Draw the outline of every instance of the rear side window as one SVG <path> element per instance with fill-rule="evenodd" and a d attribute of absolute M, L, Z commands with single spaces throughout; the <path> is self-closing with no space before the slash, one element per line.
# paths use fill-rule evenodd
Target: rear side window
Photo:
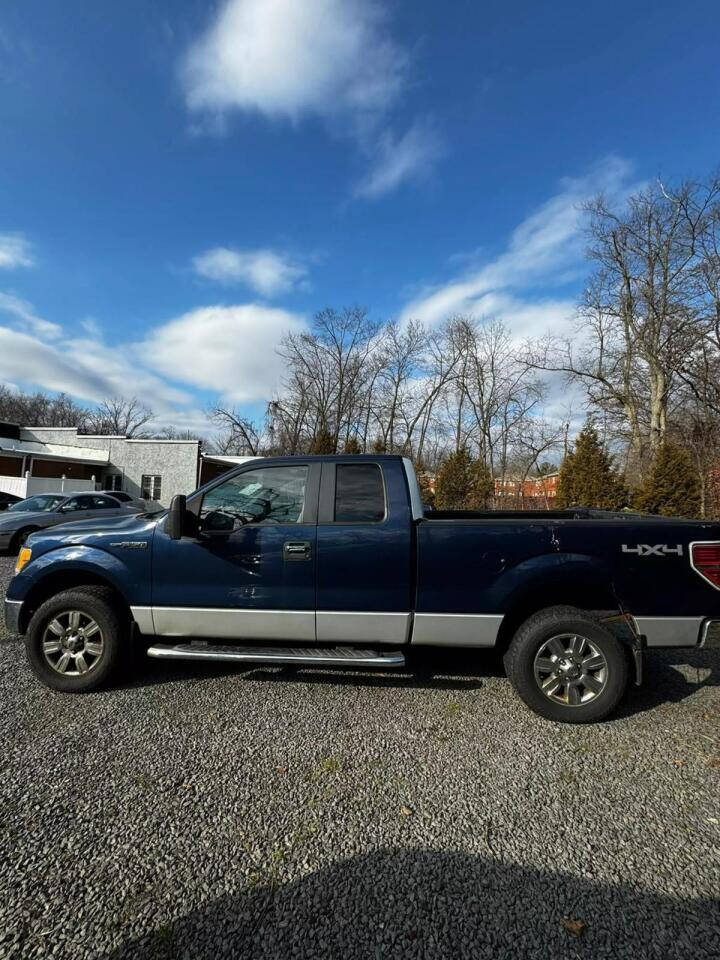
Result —
<path fill-rule="evenodd" d="M 334 521 L 351 523 L 362 522 L 379 522 L 384 519 L 386 510 L 384 488 L 381 470 L 376 464 L 337 464 Z"/>

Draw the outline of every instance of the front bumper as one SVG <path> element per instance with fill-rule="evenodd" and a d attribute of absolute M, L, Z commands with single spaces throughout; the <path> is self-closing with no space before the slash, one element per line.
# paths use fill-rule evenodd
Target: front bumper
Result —
<path fill-rule="evenodd" d="M 14 635 L 20 632 L 19 626 L 23 600 L 8 600 L 7 597 L 4 601 L 4 620 L 7 633 Z"/>

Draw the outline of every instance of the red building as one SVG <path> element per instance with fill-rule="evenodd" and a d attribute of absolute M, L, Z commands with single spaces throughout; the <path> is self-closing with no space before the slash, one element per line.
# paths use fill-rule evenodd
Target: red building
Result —
<path fill-rule="evenodd" d="M 553 472 L 540 477 L 518 478 L 495 478 L 495 496 L 507 499 L 528 500 L 538 501 L 538 508 L 545 504 L 551 504 L 557 496 L 557 491 L 559 476 L 559 472 Z"/>

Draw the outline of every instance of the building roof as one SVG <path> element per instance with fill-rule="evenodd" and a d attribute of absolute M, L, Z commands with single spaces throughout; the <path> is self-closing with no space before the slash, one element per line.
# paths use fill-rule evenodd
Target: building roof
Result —
<path fill-rule="evenodd" d="M 222 463 L 230 465 L 238 465 L 254 459 L 264 459 L 256 456 L 240 456 L 222 455 L 208 454 L 203 452 L 201 455 L 204 460 L 217 463 Z"/>
<path fill-rule="evenodd" d="M 79 462 L 91 465 L 106 465 L 109 461 L 109 450 L 61 444 L 45 443 L 37 441 L 17 440 L 10 437 L 0 437 L 0 454 L 7 454 L 21 456 L 36 456 L 40 458 Z"/>

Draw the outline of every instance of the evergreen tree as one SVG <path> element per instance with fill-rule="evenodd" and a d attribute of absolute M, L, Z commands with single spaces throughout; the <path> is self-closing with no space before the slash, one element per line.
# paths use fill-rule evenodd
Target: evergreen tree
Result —
<path fill-rule="evenodd" d="M 475 461 L 464 448 L 449 457 L 441 467 L 437 477 L 435 493 L 435 505 L 438 510 L 456 510 L 483 509 L 493 493 L 493 481 L 487 468 L 481 461 Z"/>
<path fill-rule="evenodd" d="M 416 474 L 423 504 L 427 505 L 432 509 L 436 509 L 435 492 L 431 477 L 421 467 L 416 467 Z"/>
<path fill-rule="evenodd" d="M 336 454 L 336 446 L 335 439 L 326 426 L 321 426 L 313 439 L 309 452 L 314 455 L 331 454 Z"/>
<path fill-rule="evenodd" d="M 698 517 L 700 513 L 700 485 L 690 455 L 682 448 L 672 444 L 665 444 L 660 448 L 652 467 L 636 497 L 636 507 L 644 512 L 666 516 Z"/>
<path fill-rule="evenodd" d="M 470 488 L 467 500 L 467 508 L 473 510 L 487 510 L 494 493 L 494 482 L 489 469 L 481 460 L 473 460 L 470 469 Z"/>
<path fill-rule="evenodd" d="M 361 454 L 362 450 L 361 446 L 356 436 L 353 436 L 349 438 L 344 447 L 344 453 L 354 455 Z"/>
<path fill-rule="evenodd" d="M 628 503 L 628 492 L 624 481 L 613 468 L 612 457 L 605 452 L 594 428 L 588 422 L 578 436 L 573 451 L 567 454 L 561 466 L 558 483 L 557 506 L 562 509 L 577 506 L 592 507 L 609 510 L 619 510 Z"/>

